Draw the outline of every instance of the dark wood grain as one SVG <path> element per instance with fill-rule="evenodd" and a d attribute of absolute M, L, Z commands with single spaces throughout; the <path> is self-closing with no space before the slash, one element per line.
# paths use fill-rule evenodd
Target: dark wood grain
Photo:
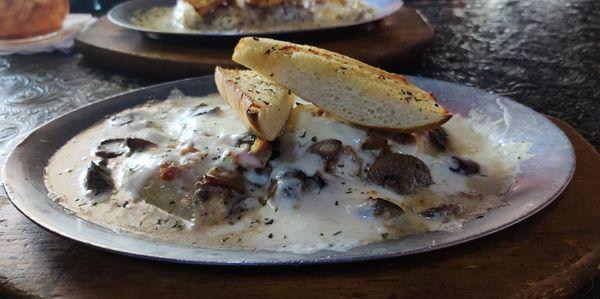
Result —
<path fill-rule="evenodd" d="M 211 73 L 216 65 L 233 66 L 234 64 L 230 59 L 236 40 L 220 41 L 213 39 L 193 40 L 156 40 L 145 37 L 137 32 L 120 28 L 110 23 L 106 18 L 102 18 L 97 23 L 78 35 L 75 42 L 78 50 L 90 61 L 117 70 L 137 75 L 164 78 L 177 78 Z M 313 45 L 341 53 L 371 64 L 378 65 L 394 63 L 412 58 L 422 50 L 433 38 L 433 30 L 425 20 L 413 9 L 404 7 L 396 13 L 374 24 L 336 31 L 286 36 L 284 39 Z"/>
<path fill-rule="evenodd" d="M 178 265 L 142 260 L 99 251 L 53 235 L 31 223 L 5 200 L 0 199 L 0 295 L 16 295 L 92 297 L 115 297 L 121 295 L 134 297 L 191 296 L 241 298 L 264 296 L 277 298 L 378 297 L 388 298 L 403 297 L 457 297 L 461 298 L 518 297 L 566 297 L 580 288 L 600 271 L 600 155 L 571 127 L 562 121 L 554 121 L 567 133 L 575 148 L 577 159 L 577 167 L 571 184 L 555 202 L 534 216 L 510 228 L 478 240 L 458 246 L 429 253 L 380 261 L 328 266 L 263 268 L 210 267 Z"/>

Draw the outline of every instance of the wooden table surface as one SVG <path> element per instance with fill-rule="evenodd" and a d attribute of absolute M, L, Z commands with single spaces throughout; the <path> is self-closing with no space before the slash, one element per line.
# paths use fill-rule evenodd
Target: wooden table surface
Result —
<path fill-rule="evenodd" d="M 600 155 L 572 128 L 562 121 L 556 121 L 574 143 L 577 159 L 577 166 L 572 182 L 557 200 L 539 213 L 513 227 L 469 243 L 424 254 L 378 261 L 339 265 L 296 267 L 228 267 L 179 265 L 143 260 L 100 251 L 54 235 L 37 226 L 24 217 L 5 199 L 0 198 L 0 295 L 66 296 L 71 297 L 116 297 L 195 296 L 237 298 L 266 296 L 275 298 L 358 297 L 409 298 L 418 297 L 501 298 L 514 297 L 566 297 L 579 289 L 600 271 Z"/>

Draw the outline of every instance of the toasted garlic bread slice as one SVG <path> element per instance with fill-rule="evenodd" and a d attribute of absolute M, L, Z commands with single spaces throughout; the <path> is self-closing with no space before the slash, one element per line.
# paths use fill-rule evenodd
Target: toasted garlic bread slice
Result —
<path fill-rule="evenodd" d="M 218 90 L 221 95 L 237 113 L 251 130 L 259 137 L 266 140 L 271 141 L 277 137 L 284 126 L 290 114 L 294 101 L 294 96 L 290 91 L 250 70 L 242 70 L 226 69 L 218 67 L 215 70 L 215 80 Z"/>
<path fill-rule="evenodd" d="M 424 130 L 438 126 L 450 119 L 451 115 L 447 110 L 437 103 L 433 95 L 413 85 L 403 76 L 390 73 L 345 56 L 319 48 L 264 38 L 248 37 L 241 39 L 235 49 L 232 59 L 237 62 L 288 88 L 296 95 L 347 121 L 364 126 L 394 131 L 406 132 Z"/>

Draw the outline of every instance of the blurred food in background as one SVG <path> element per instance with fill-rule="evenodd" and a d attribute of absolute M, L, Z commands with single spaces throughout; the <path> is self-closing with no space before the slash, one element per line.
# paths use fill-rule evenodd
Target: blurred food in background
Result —
<path fill-rule="evenodd" d="M 233 1 L 213 0 L 177 0 L 175 7 L 158 7 L 148 10 L 138 11 L 132 22 L 140 26 L 159 30 L 167 28 L 174 30 L 183 30 L 188 29 L 212 32 L 232 31 L 239 32 L 252 32 L 270 30 L 295 30 L 316 28 L 330 26 L 372 18 L 375 12 L 373 8 L 361 0 L 237 0 Z"/>
<path fill-rule="evenodd" d="M 5 39 L 11 39 L 24 38 L 47 34 L 57 31 L 61 28 L 64 20 L 69 12 L 69 0 L 0 0 L 0 38 Z"/>

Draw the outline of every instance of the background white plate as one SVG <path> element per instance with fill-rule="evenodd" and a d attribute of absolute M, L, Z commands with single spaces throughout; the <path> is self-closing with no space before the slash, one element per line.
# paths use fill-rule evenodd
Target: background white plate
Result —
<path fill-rule="evenodd" d="M 135 13 L 139 11 L 146 11 L 155 7 L 174 7 L 177 0 L 133 0 L 118 5 L 112 8 L 108 14 L 108 19 L 113 23 L 119 26 L 155 36 L 159 35 L 208 37 L 238 37 L 252 35 L 275 35 L 306 32 L 312 32 L 320 30 L 333 29 L 346 27 L 369 23 L 386 17 L 399 10 L 403 4 L 401 0 L 363 0 L 365 4 L 374 8 L 375 12 L 372 17 L 357 21 L 345 22 L 341 22 L 333 26 L 325 26 L 317 28 L 305 29 L 276 29 L 257 31 L 246 31 L 242 32 L 228 31 L 206 31 L 186 29 L 185 31 L 179 31 L 167 28 L 161 30 L 140 26 L 132 21 Z"/>

